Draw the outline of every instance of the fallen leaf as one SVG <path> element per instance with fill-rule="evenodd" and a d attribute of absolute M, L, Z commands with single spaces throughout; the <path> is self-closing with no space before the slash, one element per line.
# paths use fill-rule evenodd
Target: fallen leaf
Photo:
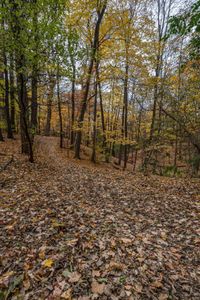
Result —
<path fill-rule="evenodd" d="M 67 245 L 73 247 L 77 244 L 78 240 L 79 239 L 73 239 L 68 241 L 67 240 Z"/>
<path fill-rule="evenodd" d="M 75 283 L 79 281 L 81 277 L 81 274 L 77 272 L 72 272 L 69 276 L 69 282 L 71 283 Z"/>
<path fill-rule="evenodd" d="M 124 265 L 120 263 L 113 261 L 112 260 L 108 266 L 108 269 L 111 271 L 122 271 L 124 269 Z"/>
<path fill-rule="evenodd" d="M 100 271 L 96 270 L 93 270 L 92 273 L 92 277 L 100 277 L 101 274 Z"/>
<path fill-rule="evenodd" d="M 96 281 L 93 281 L 92 284 L 91 288 L 92 292 L 96 294 L 100 294 L 100 295 L 104 293 L 105 285 L 106 284 L 100 284 Z"/>
<path fill-rule="evenodd" d="M 159 281 L 154 281 L 151 285 L 152 287 L 157 288 L 162 288 L 163 286 L 163 284 Z"/>
<path fill-rule="evenodd" d="M 51 259 L 45 259 L 47 260 L 43 261 L 42 265 L 43 265 L 44 267 L 51 268 L 53 264 L 53 260 Z"/>
<path fill-rule="evenodd" d="M 168 295 L 164 293 L 161 293 L 158 298 L 160 300 L 167 300 L 168 299 Z"/>
<path fill-rule="evenodd" d="M 143 289 L 142 285 L 138 284 L 135 284 L 134 287 L 133 287 L 136 292 L 141 293 Z"/>
<path fill-rule="evenodd" d="M 71 300 L 72 298 L 72 289 L 71 288 L 61 294 L 61 299 Z"/>
<path fill-rule="evenodd" d="M 134 241 L 132 239 L 126 238 L 121 238 L 122 243 L 126 244 L 130 244 Z"/>

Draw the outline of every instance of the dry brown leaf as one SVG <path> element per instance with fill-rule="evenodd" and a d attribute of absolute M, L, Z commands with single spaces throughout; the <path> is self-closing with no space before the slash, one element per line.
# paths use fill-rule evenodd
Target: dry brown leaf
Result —
<path fill-rule="evenodd" d="M 138 293 L 141 293 L 143 289 L 142 285 L 140 284 L 136 284 L 133 286 L 134 290 Z"/>
<path fill-rule="evenodd" d="M 154 281 L 151 285 L 152 287 L 157 288 L 162 288 L 163 286 L 163 284 L 159 281 Z"/>
<path fill-rule="evenodd" d="M 132 286 L 130 285 L 126 285 L 125 288 L 127 290 L 131 290 L 132 288 Z"/>
<path fill-rule="evenodd" d="M 69 276 L 69 281 L 70 283 L 74 283 L 78 282 L 81 278 L 81 274 L 77 272 L 72 272 Z"/>
<path fill-rule="evenodd" d="M 92 273 L 92 277 L 99 277 L 101 275 L 100 271 L 96 270 L 93 270 Z"/>
<path fill-rule="evenodd" d="M 104 293 L 105 285 L 106 284 L 100 284 L 96 281 L 93 281 L 92 284 L 91 288 L 92 292 L 92 293 L 99 294 L 100 294 L 100 295 Z"/>
<path fill-rule="evenodd" d="M 111 261 L 108 266 L 108 269 L 111 271 L 122 271 L 123 270 L 125 266 L 123 264 L 113 261 Z"/>
<path fill-rule="evenodd" d="M 71 288 L 61 294 L 61 299 L 71 300 L 72 298 L 72 289 Z"/>
<path fill-rule="evenodd" d="M 126 238 L 121 238 L 120 241 L 121 239 L 122 243 L 126 244 L 130 244 L 134 241 L 132 239 Z"/>
<path fill-rule="evenodd" d="M 73 247 L 77 244 L 78 240 L 79 239 L 73 239 L 68 241 L 67 240 L 67 245 Z"/>
<path fill-rule="evenodd" d="M 158 298 L 160 300 L 167 300 L 168 299 L 168 295 L 165 293 L 161 293 Z"/>

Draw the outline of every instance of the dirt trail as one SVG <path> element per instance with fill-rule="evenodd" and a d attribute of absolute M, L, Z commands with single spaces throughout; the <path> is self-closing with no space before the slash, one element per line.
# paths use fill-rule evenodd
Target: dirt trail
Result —
<path fill-rule="evenodd" d="M 38 137 L 36 141 L 36 149 L 38 160 L 34 166 L 28 163 L 15 152 L 15 161 L 7 170 L 0 174 L 1 187 L 0 222 L 0 240 L 1 260 L 0 287 L 5 295 L 9 288 L 8 299 L 77 299 L 81 300 L 96 299 L 157 299 L 161 300 L 170 299 L 200 299 L 198 264 L 199 241 L 198 237 L 199 227 L 198 203 L 200 196 L 200 184 L 197 180 L 193 181 L 135 175 L 117 171 L 109 167 L 99 166 L 94 167 L 90 164 L 79 162 L 66 158 L 66 150 L 59 151 L 57 138 L 50 138 Z M 17 283 L 13 289 L 12 281 Z"/>

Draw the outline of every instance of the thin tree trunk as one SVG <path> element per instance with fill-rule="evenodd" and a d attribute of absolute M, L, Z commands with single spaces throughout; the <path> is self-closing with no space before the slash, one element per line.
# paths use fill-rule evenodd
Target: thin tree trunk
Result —
<path fill-rule="evenodd" d="M 127 148 L 128 128 L 128 81 L 129 69 L 128 60 L 127 58 L 126 67 L 125 75 L 124 88 L 124 136 L 125 140 L 124 151 L 124 170 L 126 169 L 127 163 Z"/>
<path fill-rule="evenodd" d="M 50 135 L 51 128 L 51 124 L 52 108 L 53 94 L 54 92 L 55 82 L 54 78 L 50 78 L 49 90 L 47 98 L 47 116 L 45 130 L 45 135 L 48 136 Z"/>
<path fill-rule="evenodd" d="M 103 135 L 103 141 L 102 146 L 104 150 L 105 156 L 105 160 L 108 164 L 109 160 L 109 155 L 110 151 L 109 151 L 106 139 L 106 129 L 104 113 L 103 104 L 102 92 L 101 88 L 101 84 L 99 74 L 99 68 L 96 70 L 97 74 L 97 80 L 99 96 L 100 106 L 101 115 L 101 119 Z"/>
<path fill-rule="evenodd" d="M 14 73 L 14 69 L 13 54 L 11 54 L 10 59 L 10 116 L 12 131 L 15 132 L 15 88 Z"/>
<path fill-rule="evenodd" d="M 100 27 L 106 8 L 107 1 L 105 1 L 102 10 L 98 12 L 98 19 L 95 28 L 93 45 L 92 46 L 92 52 L 89 66 L 87 76 L 85 91 L 83 99 L 81 106 L 81 110 L 80 113 L 78 120 L 78 124 L 79 130 L 78 130 L 76 135 L 75 152 L 75 158 L 80 159 L 80 151 L 82 136 L 82 130 L 85 112 L 86 112 L 88 95 L 89 94 L 90 84 L 92 73 L 95 57 L 98 45 L 99 37 Z"/>
<path fill-rule="evenodd" d="M 151 124 L 150 131 L 150 138 L 149 136 L 150 144 L 152 140 L 153 140 L 155 128 L 155 124 L 156 114 L 158 98 L 158 80 L 159 72 L 157 68 L 156 73 L 156 79 L 155 77 L 156 82 L 154 86 L 154 97 L 153 108 Z M 158 66 L 157 67 L 158 69 Z"/>
<path fill-rule="evenodd" d="M 1 127 L 0 128 L 0 141 L 4 141 L 4 140 Z"/>
<path fill-rule="evenodd" d="M 174 170 L 177 166 L 177 161 L 178 147 L 178 131 L 176 128 L 176 135 L 175 144 L 174 159 Z"/>
<path fill-rule="evenodd" d="M 29 133 L 28 124 L 28 106 L 26 88 L 26 83 L 24 75 L 23 75 L 20 71 L 16 73 L 18 74 L 17 78 L 18 86 L 18 91 L 20 110 L 20 122 L 22 149 L 22 153 L 30 155 L 29 156 L 29 160 L 32 164 L 34 161 L 32 144 L 32 140 Z M 21 61 L 23 61 L 23 58 L 21 58 Z M 20 67 L 19 71 L 22 68 Z"/>
<path fill-rule="evenodd" d="M 140 137 L 141 122 L 142 118 L 142 110 L 139 111 L 138 127 L 136 139 L 136 142 L 139 143 Z M 136 169 L 138 154 L 138 149 L 135 150 L 135 155 L 133 165 L 133 171 L 137 170 Z"/>
<path fill-rule="evenodd" d="M 7 138 L 11 138 L 12 140 L 13 136 L 11 122 L 10 115 L 9 98 L 9 82 L 7 61 L 6 53 L 4 53 L 4 71 L 5 89 L 5 111 L 6 115 L 7 129 Z"/>
<path fill-rule="evenodd" d="M 31 109 L 31 121 L 32 137 L 35 135 L 37 128 L 37 119 L 38 111 L 37 94 L 37 73 L 34 69 L 33 71 L 32 76 L 32 83 L 31 81 L 32 89 Z"/>
<path fill-rule="evenodd" d="M 120 166 L 121 165 L 123 150 L 123 145 L 121 141 L 120 145 L 119 154 L 118 165 Z M 122 127 L 121 132 L 122 130 L 121 135 L 122 139 L 124 136 L 124 106 L 123 104 L 122 119 Z"/>
<path fill-rule="evenodd" d="M 75 136 L 74 130 L 75 114 L 75 78 L 76 74 L 75 67 L 73 64 L 73 73 L 72 86 L 71 103 L 72 107 L 71 108 L 71 129 L 70 140 L 70 144 L 73 145 L 74 143 L 74 134 Z"/>
<path fill-rule="evenodd" d="M 32 74 L 31 87 L 32 91 L 31 108 L 31 131 L 32 137 L 33 139 L 35 134 L 36 134 L 37 129 L 37 125 L 38 119 L 37 121 L 38 115 L 38 99 L 37 101 L 38 93 L 38 75 L 37 77 L 38 69 L 38 65 L 37 61 L 38 57 L 38 21 L 37 4 L 37 0 L 32 0 L 34 6 L 33 7 L 33 31 L 32 33 L 34 37 L 34 47 L 33 45 L 34 54 L 32 70 Z"/>
<path fill-rule="evenodd" d="M 98 92 L 97 94 L 98 88 L 97 82 L 97 78 L 96 76 L 95 85 L 95 94 L 94 101 L 93 122 L 93 142 L 92 153 L 91 160 L 94 164 L 96 161 L 96 147 L 97 131 L 96 125 L 97 119 L 97 102 Z M 96 71 L 98 67 L 98 61 L 96 64 Z"/>
<path fill-rule="evenodd" d="M 59 69 L 58 67 L 57 74 L 57 95 L 58 107 L 59 117 L 60 133 L 60 148 L 63 148 L 63 128 L 62 113 L 61 101 L 60 96 L 60 90 L 59 75 Z"/>

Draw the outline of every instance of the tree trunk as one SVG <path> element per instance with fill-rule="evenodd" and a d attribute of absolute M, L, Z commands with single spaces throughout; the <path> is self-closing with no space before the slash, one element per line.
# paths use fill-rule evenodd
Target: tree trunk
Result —
<path fill-rule="evenodd" d="M 127 57 L 126 68 L 125 74 L 124 87 L 124 136 L 125 140 L 124 151 L 124 170 L 126 169 L 127 163 L 127 148 L 128 128 L 128 82 L 129 70 L 128 59 Z"/>
<path fill-rule="evenodd" d="M 12 140 L 13 136 L 11 124 L 10 114 L 9 99 L 9 82 L 8 71 L 7 60 L 6 53 L 4 53 L 4 71 L 5 89 L 5 111 L 6 115 L 7 131 L 7 138 L 11 138 Z"/>
<path fill-rule="evenodd" d="M 33 154 L 32 141 L 29 133 L 28 122 L 28 105 L 26 87 L 26 82 L 23 73 L 17 72 L 18 76 L 17 77 L 18 88 L 18 92 L 20 111 L 20 125 L 21 133 L 22 153 L 30 155 L 29 156 L 29 160 L 32 164 L 34 161 Z M 21 58 L 21 61 L 23 61 L 23 58 Z M 20 67 L 19 71 L 22 68 Z"/>
<path fill-rule="evenodd" d="M 33 24 L 32 30 L 32 34 L 34 38 L 33 50 L 34 52 L 33 62 L 32 69 L 32 74 L 31 87 L 32 91 L 31 108 L 31 129 L 32 139 L 34 139 L 34 135 L 35 135 L 37 131 L 38 115 L 38 66 L 38 49 L 39 45 L 38 40 L 38 17 L 37 0 L 32 0 L 33 6 L 33 13 L 32 26 Z"/>
<path fill-rule="evenodd" d="M 29 121 L 28 115 L 29 111 L 28 110 L 28 106 L 26 88 L 26 83 L 24 71 L 26 67 L 25 59 L 22 47 L 21 46 L 21 36 L 23 28 L 22 29 L 21 21 L 20 17 L 22 17 L 20 13 L 20 7 L 19 3 L 12 0 L 9 0 L 11 7 L 10 6 L 11 15 L 11 28 L 13 33 L 13 37 L 14 43 L 19 46 L 16 49 L 15 54 L 16 68 L 17 80 L 18 96 L 20 112 L 20 121 L 21 137 L 21 141 L 22 153 L 29 154 L 29 160 L 32 164 L 34 161 L 33 154 L 32 141 L 30 137 L 28 125 L 28 119 Z"/>
<path fill-rule="evenodd" d="M 97 96 L 98 98 L 97 89 L 98 87 L 97 82 L 97 78 L 96 76 L 95 85 L 95 92 L 94 103 L 93 120 L 93 142 L 92 153 L 91 160 L 94 164 L 96 161 L 96 146 L 97 130 L 96 126 L 97 118 Z M 98 67 L 98 61 L 96 64 L 96 70 Z"/>
<path fill-rule="evenodd" d="M 120 143 L 119 154 L 118 165 L 121 166 L 122 157 L 123 151 L 123 146 L 122 142 Z M 125 137 L 124 136 L 124 104 L 123 104 L 122 119 L 121 135 L 121 138 Z"/>
<path fill-rule="evenodd" d="M 15 132 L 15 90 L 14 73 L 14 69 L 13 54 L 11 54 L 10 59 L 10 115 L 12 131 Z"/>
<path fill-rule="evenodd" d="M 4 141 L 4 140 L 1 127 L 0 128 L 0 141 Z"/>
<path fill-rule="evenodd" d="M 32 139 L 36 133 L 37 127 L 37 123 L 38 123 L 37 119 L 38 111 L 37 94 L 37 72 L 34 68 L 32 75 L 31 88 L 32 92 L 31 105 L 31 129 Z"/>
<path fill-rule="evenodd" d="M 101 22 L 103 18 L 106 8 L 106 1 L 105 0 L 102 10 L 98 12 L 98 19 L 95 27 L 94 38 L 92 48 L 92 52 L 89 66 L 87 76 L 85 91 L 84 96 L 82 101 L 80 114 L 78 120 L 78 124 L 79 130 L 78 130 L 76 135 L 75 150 L 75 158 L 80 159 L 80 151 L 82 136 L 82 130 L 85 112 L 86 112 L 88 95 L 89 94 L 90 84 L 95 57 L 98 45 L 100 28 Z"/>
<path fill-rule="evenodd" d="M 72 107 L 71 108 L 71 129 L 70 140 L 70 144 L 73 145 L 74 143 L 74 130 L 75 114 L 75 78 L 76 74 L 75 70 L 75 66 L 73 64 L 73 73 L 72 86 L 71 103 Z"/>
<path fill-rule="evenodd" d="M 58 67 L 57 74 L 57 95 L 58 107 L 59 117 L 60 133 L 60 148 L 63 148 L 63 129 L 62 114 L 61 102 L 60 95 L 60 91 L 59 76 L 59 69 Z"/>
<path fill-rule="evenodd" d="M 45 135 L 48 136 L 50 135 L 51 127 L 51 122 L 52 108 L 53 94 L 54 92 L 55 82 L 54 78 L 50 78 L 50 82 L 48 95 L 47 100 L 47 115 L 45 131 Z"/>

